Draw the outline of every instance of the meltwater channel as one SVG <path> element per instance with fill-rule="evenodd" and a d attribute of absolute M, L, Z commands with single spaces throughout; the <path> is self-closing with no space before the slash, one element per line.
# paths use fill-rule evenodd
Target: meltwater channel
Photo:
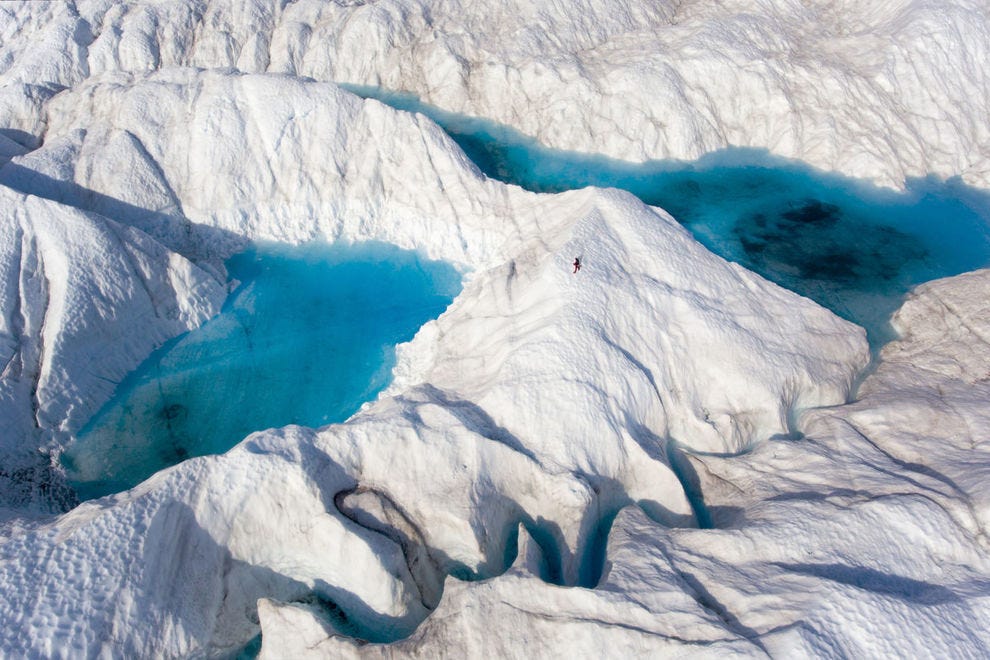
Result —
<path fill-rule="evenodd" d="M 963 185 L 959 180 L 920 179 L 908 181 L 906 193 L 879 188 L 868 183 L 816 170 L 799 162 L 778 158 L 762 150 L 734 148 L 711 154 L 695 162 L 659 161 L 636 164 L 599 156 L 551 149 L 510 127 L 487 120 L 452 113 L 422 103 L 415 95 L 344 83 L 342 87 L 364 98 L 373 98 L 398 109 L 424 114 L 444 129 L 486 176 L 538 192 L 554 192 L 592 186 L 626 189 L 646 203 L 666 210 L 711 251 L 738 263 L 866 328 L 874 351 L 895 336 L 888 321 L 913 285 L 990 265 L 990 192 Z"/>
<path fill-rule="evenodd" d="M 410 340 L 423 324 L 440 316 L 461 289 L 461 275 L 447 263 L 427 261 L 412 253 L 385 244 L 260 246 L 227 261 L 229 276 L 240 282 L 217 317 L 160 348 L 122 382 L 114 396 L 80 432 L 61 457 L 69 480 L 83 500 L 130 488 L 160 469 L 194 456 L 224 452 L 253 431 L 291 424 L 318 426 L 345 420 L 387 386 L 394 361 L 396 344 Z"/>

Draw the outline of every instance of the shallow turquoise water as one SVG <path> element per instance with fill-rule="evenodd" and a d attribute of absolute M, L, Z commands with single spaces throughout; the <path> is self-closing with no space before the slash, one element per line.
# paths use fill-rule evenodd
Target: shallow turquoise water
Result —
<path fill-rule="evenodd" d="M 422 260 L 412 253 L 378 243 L 349 246 L 262 246 L 231 259 L 227 264 L 231 277 L 241 282 L 217 317 L 156 351 L 121 384 L 112 400 L 88 423 L 62 457 L 69 479 L 83 500 L 129 488 L 161 469 L 190 457 L 224 452 L 253 431 L 290 424 L 317 426 L 343 421 L 386 386 L 394 361 L 394 345 L 411 339 L 421 326 L 442 313 L 460 290 L 460 274 L 447 264 Z"/>
<path fill-rule="evenodd" d="M 691 163 L 671 161 L 636 164 L 591 155 L 550 149 L 511 128 L 493 122 L 446 112 L 420 102 L 415 96 L 373 88 L 344 85 L 350 91 L 405 110 L 423 113 L 441 126 L 487 176 L 539 192 L 556 192 L 593 185 L 627 190 L 649 204 L 666 209 L 709 249 L 825 306 L 840 315 L 865 327 L 875 349 L 892 337 L 888 320 L 912 285 L 990 265 L 990 193 L 964 186 L 958 181 L 912 180 L 903 194 L 818 170 L 753 149 L 728 149 Z"/>

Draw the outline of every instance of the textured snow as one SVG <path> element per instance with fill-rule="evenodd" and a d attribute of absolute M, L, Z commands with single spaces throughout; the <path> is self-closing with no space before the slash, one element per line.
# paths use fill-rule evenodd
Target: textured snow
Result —
<path fill-rule="evenodd" d="M 687 561 L 698 568 L 699 580 L 748 627 L 756 630 L 781 624 L 777 612 L 762 613 L 758 603 L 777 591 L 808 596 L 791 631 L 768 642 L 768 648 L 789 652 L 793 645 L 814 655 L 931 655 L 941 648 L 956 656 L 985 655 L 990 642 L 985 624 L 990 618 L 986 540 L 988 517 L 987 377 L 990 372 L 987 332 L 990 271 L 978 271 L 920 286 L 894 318 L 903 338 L 884 347 L 877 370 L 864 381 L 854 404 L 807 412 L 800 424 L 807 434 L 800 442 L 771 440 L 746 456 L 730 459 L 690 456 L 713 517 L 731 529 L 722 543 L 678 531 L 674 534 Z M 719 571 L 730 562 L 737 567 L 735 577 Z M 760 594 L 752 593 L 752 584 L 760 584 Z"/>
<path fill-rule="evenodd" d="M 879 368 L 864 382 L 858 402 L 808 413 L 803 425 L 809 434 L 801 440 L 769 440 L 747 455 L 734 457 L 692 456 L 688 459 L 718 530 L 669 529 L 647 518 L 640 507 L 624 507 L 612 525 L 604 574 L 595 589 L 566 589 L 534 580 L 543 560 L 530 538 L 520 543 L 519 558 L 507 573 L 482 583 L 449 582 L 439 609 L 408 639 L 392 645 L 355 645 L 302 605 L 267 603 L 260 609 L 265 641 L 262 657 L 276 657 L 282 648 L 299 657 L 418 655 L 437 653 L 514 655 L 523 647 L 528 655 L 551 656 L 572 646 L 588 656 L 661 654 L 862 657 L 952 655 L 965 658 L 985 655 L 990 644 L 985 623 L 990 620 L 989 559 L 986 550 L 987 510 L 986 386 L 990 365 L 986 333 L 990 271 L 981 271 L 922 286 L 895 318 L 903 338 L 885 348 Z M 488 632 L 495 620 L 501 634 Z"/>
<path fill-rule="evenodd" d="M 121 3 L 99 0 L 70 3 L 3 3 L 5 57 L 0 63 L 0 124 L 22 131 L 29 142 L 44 133 L 43 105 L 57 90 L 112 70 L 138 72 L 175 66 L 228 67 L 247 72 L 270 72 L 413 91 L 446 110 L 487 117 L 515 127 L 551 146 L 634 160 L 670 158 L 691 159 L 726 146 L 755 146 L 817 166 L 899 187 L 908 176 L 960 176 L 973 185 L 990 185 L 990 127 L 986 124 L 990 28 L 983 0 L 943 2 L 888 1 L 772 2 L 757 0 L 659 2 L 581 0 L 577 3 L 485 2 L 475 0 L 344 2 L 261 0 L 231 3 L 220 0 Z"/>
<path fill-rule="evenodd" d="M 893 320 L 899 333 L 858 388 L 869 354 L 863 330 L 707 251 L 664 212 L 615 189 L 537 195 L 484 178 L 436 124 L 341 91 L 334 80 L 413 90 L 437 105 L 506 122 L 552 145 L 633 159 L 695 156 L 727 145 L 754 146 L 888 184 L 929 172 L 987 185 L 986 10 L 977 3 L 581 3 L 579 8 L 522 3 L 104 2 L 0 4 L 0 231 L 1 463 L 0 650 L 12 657 L 224 655 L 238 652 L 260 633 L 263 657 L 391 655 L 577 655 L 980 656 L 990 652 L 986 455 L 990 272 L 982 271 L 920 286 Z M 217 313 L 226 292 L 221 260 L 255 240 L 382 240 L 456 265 L 467 274 L 464 289 L 445 314 L 400 348 L 392 386 L 345 423 L 318 429 L 288 427 L 255 433 L 226 454 L 188 460 L 123 493 L 52 514 L 73 502 L 51 460 L 150 350 Z"/>
<path fill-rule="evenodd" d="M 550 656 L 565 648 L 576 648 L 586 657 L 626 657 L 651 654 L 746 656 L 761 653 L 759 645 L 742 637 L 696 600 L 661 548 L 652 545 L 659 528 L 637 507 L 622 511 L 610 538 L 608 553 L 613 569 L 595 589 L 567 588 L 540 581 L 539 566 L 546 561 L 537 544 L 522 527 L 519 532 L 519 559 L 504 575 L 481 583 L 461 582 L 449 577 L 440 606 L 411 638 L 391 645 L 358 645 L 348 639 L 331 635 L 337 631 L 307 605 L 267 601 L 259 605 L 259 614 L 265 634 L 261 658 L 273 658 L 288 655 L 298 658 L 429 655 L 440 649 L 453 656 L 472 657 L 479 655 L 514 656 L 524 647 L 528 656 Z M 502 629 L 518 631 L 514 636 L 492 636 L 488 630 L 495 620 Z"/>

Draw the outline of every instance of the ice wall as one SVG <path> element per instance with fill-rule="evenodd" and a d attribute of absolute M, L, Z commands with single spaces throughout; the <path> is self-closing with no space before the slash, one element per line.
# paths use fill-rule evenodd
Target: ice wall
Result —
<path fill-rule="evenodd" d="M 0 184 L 0 282 L 0 337 L 4 367 L 0 381 L 0 451 L 3 457 L 0 485 L 2 505 L 32 508 L 64 505 L 68 495 L 57 488 L 47 453 L 55 450 L 95 412 L 95 405 L 109 397 L 115 385 L 154 348 L 169 337 L 197 326 L 218 311 L 227 290 L 214 276 L 131 227 L 33 196 L 24 196 Z"/>

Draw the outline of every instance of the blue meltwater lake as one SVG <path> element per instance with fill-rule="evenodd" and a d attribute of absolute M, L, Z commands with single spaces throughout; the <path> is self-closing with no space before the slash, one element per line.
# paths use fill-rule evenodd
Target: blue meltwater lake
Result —
<path fill-rule="evenodd" d="M 440 315 L 461 289 L 461 274 L 448 264 L 424 260 L 413 253 L 382 244 L 293 246 L 262 245 L 228 260 L 229 275 L 240 283 L 218 316 L 160 348 L 122 382 L 113 398 L 95 415 L 61 457 L 68 477 L 82 500 L 130 488 L 160 469 L 194 456 L 224 452 L 253 431 L 292 424 L 319 426 L 345 420 L 387 386 L 395 358 L 395 344 L 410 340 L 422 325 Z"/>
<path fill-rule="evenodd" d="M 895 336 L 888 321 L 913 285 L 990 265 L 990 192 L 963 185 L 959 180 L 916 179 L 907 181 L 907 191 L 898 192 L 822 171 L 754 149 L 726 149 L 693 162 L 657 161 L 638 164 L 598 156 L 551 149 L 505 125 L 444 111 L 420 102 L 416 96 L 369 87 L 342 85 L 359 96 L 376 99 L 394 107 L 426 115 L 444 129 L 486 176 L 538 192 L 554 192 L 591 186 L 620 188 L 630 192 L 648 204 L 664 208 L 712 252 L 738 263 L 866 328 L 874 351 Z"/>

